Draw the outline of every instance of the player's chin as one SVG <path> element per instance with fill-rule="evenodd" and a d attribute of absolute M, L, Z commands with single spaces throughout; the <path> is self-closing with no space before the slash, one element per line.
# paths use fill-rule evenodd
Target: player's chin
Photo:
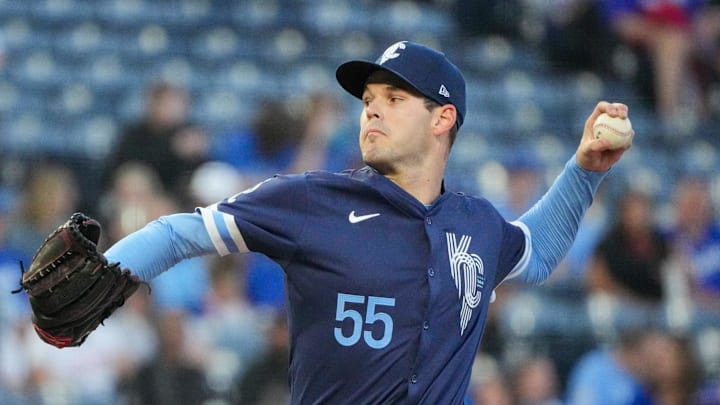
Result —
<path fill-rule="evenodd" d="M 383 159 L 374 154 L 363 153 L 363 162 L 368 166 L 372 167 L 377 171 L 382 174 L 390 173 L 392 170 L 392 166 L 387 159 Z"/>
<path fill-rule="evenodd" d="M 380 160 L 380 152 L 376 145 L 370 144 L 361 145 L 361 153 L 363 161 L 368 164 L 375 161 Z"/>

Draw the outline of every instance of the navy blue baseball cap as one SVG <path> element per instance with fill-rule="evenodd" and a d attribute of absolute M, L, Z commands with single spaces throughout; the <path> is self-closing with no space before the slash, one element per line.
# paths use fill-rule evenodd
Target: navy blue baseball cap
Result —
<path fill-rule="evenodd" d="M 450 104 L 454 105 L 457 111 L 457 122 L 458 128 L 462 125 L 466 111 L 465 81 L 461 72 L 444 54 L 423 45 L 407 41 L 400 41 L 387 48 L 379 58 L 374 62 L 355 60 L 344 63 L 337 68 L 336 77 L 339 83 L 344 89 L 357 98 L 362 98 L 366 82 L 370 75 L 379 70 L 385 70 L 394 74 L 406 82 L 420 93 L 442 105 Z"/>

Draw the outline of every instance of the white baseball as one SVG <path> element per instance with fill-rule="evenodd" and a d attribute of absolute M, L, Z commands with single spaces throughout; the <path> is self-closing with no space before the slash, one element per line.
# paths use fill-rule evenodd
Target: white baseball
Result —
<path fill-rule="evenodd" d="M 629 118 L 612 117 L 603 112 L 597 118 L 593 126 L 593 134 L 596 139 L 606 139 L 613 149 L 622 148 L 626 147 L 631 144 L 634 136 L 634 132 Z"/>

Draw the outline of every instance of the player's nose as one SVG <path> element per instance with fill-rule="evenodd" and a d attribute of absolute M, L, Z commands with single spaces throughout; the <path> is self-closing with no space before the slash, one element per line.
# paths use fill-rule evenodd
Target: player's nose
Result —
<path fill-rule="evenodd" d="M 378 107 L 378 101 L 374 100 L 370 100 L 365 103 L 363 111 L 367 119 L 378 118 L 382 117 L 381 116 L 380 110 Z"/>

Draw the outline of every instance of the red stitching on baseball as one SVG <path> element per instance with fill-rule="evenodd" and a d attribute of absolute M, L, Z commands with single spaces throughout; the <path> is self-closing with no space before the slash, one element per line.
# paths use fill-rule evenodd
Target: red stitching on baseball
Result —
<path fill-rule="evenodd" d="M 603 123 L 600 123 L 595 125 L 595 127 L 602 127 L 611 131 L 620 136 L 627 137 L 628 137 L 635 132 L 631 129 L 627 132 L 622 132 L 613 127 L 612 127 L 607 124 Z"/>

